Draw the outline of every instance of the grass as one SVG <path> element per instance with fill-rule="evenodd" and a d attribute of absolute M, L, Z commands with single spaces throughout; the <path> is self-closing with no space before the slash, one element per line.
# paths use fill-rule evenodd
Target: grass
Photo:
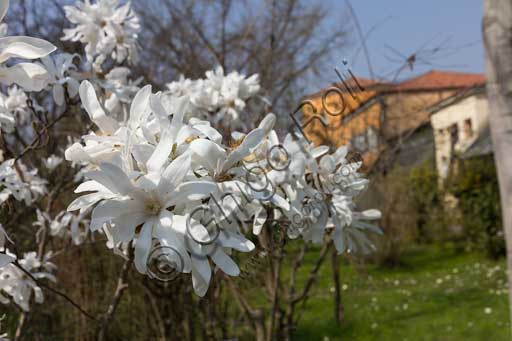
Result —
<path fill-rule="evenodd" d="M 329 266 L 323 266 L 320 273 L 319 281 L 307 305 L 296 333 L 297 340 L 477 340 L 510 340 L 507 286 L 504 260 L 493 261 L 478 253 L 467 254 L 455 253 L 450 247 L 430 246 L 421 246 L 410 251 L 403 257 L 404 265 L 396 268 L 369 266 L 362 270 L 356 271 L 353 266 L 344 264 L 341 270 L 345 319 L 340 329 L 336 324 L 333 317 L 334 312 L 331 275 Z M 316 255 L 312 254 L 305 259 L 311 267 Z"/>

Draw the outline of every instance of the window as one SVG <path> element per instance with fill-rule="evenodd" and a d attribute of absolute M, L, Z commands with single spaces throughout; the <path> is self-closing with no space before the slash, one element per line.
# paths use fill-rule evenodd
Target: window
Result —
<path fill-rule="evenodd" d="M 359 135 L 353 136 L 352 140 L 353 142 L 353 146 L 356 150 L 361 151 L 366 151 L 367 148 L 366 137 L 364 134 Z"/>
<path fill-rule="evenodd" d="M 467 119 L 465 120 L 464 121 L 464 126 L 463 124 L 464 130 L 464 135 L 467 140 L 473 136 L 473 132 L 472 123 L 471 119 Z"/>
<path fill-rule="evenodd" d="M 455 123 L 450 126 L 450 133 L 452 146 L 456 144 L 458 144 L 457 143 L 459 139 L 459 132 L 458 125 Z"/>
<path fill-rule="evenodd" d="M 378 137 L 376 132 L 373 128 L 369 128 L 367 131 L 367 135 L 368 147 L 369 149 L 373 149 L 377 148 L 378 144 Z"/>

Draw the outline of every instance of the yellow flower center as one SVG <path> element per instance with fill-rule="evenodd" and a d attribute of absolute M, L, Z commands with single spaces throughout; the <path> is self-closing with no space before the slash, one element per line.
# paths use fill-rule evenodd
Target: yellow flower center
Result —
<path fill-rule="evenodd" d="M 151 215 L 157 215 L 160 211 L 162 208 L 162 207 L 158 201 L 153 199 L 150 200 L 145 203 L 145 212 Z"/>

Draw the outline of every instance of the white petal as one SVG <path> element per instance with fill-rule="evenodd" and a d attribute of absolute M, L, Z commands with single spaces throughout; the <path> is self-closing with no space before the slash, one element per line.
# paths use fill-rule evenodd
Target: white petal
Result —
<path fill-rule="evenodd" d="M 203 297 L 206 293 L 208 289 L 211 276 L 211 270 L 208 261 L 206 257 L 198 257 L 192 254 L 192 278 L 193 286 L 194 290 L 198 296 Z"/>
<path fill-rule="evenodd" d="M 79 85 L 78 81 L 73 78 L 69 77 L 67 81 L 67 84 L 68 94 L 70 98 L 74 98 L 78 93 L 80 84 Z"/>
<path fill-rule="evenodd" d="M 223 166 L 222 171 L 226 171 L 239 161 L 245 157 L 256 147 L 262 142 L 264 138 L 267 133 L 264 129 L 255 129 L 246 136 L 243 141 L 235 150 L 231 152 L 227 159 L 227 160 Z"/>
<path fill-rule="evenodd" d="M 166 207 L 189 201 L 201 200 L 210 196 L 217 188 L 215 182 L 203 181 L 190 181 L 180 185 L 173 193 L 173 197 L 169 199 L 166 203 Z"/>
<path fill-rule="evenodd" d="M 101 170 L 108 176 L 115 185 L 116 192 L 120 194 L 127 195 L 133 194 L 135 189 L 130 180 L 123 170 L 114 164 L 104 162 L 100 164 Z"/>
<path fill-rule="evenodd" d="M 0 252 L 0 268 L 1 268 L 10 263 L 14 261 L 15 259 L 15 258 L 11 256 L 6 254 L 1 254 Z"/>
<path fill-rule="evenodd" d="M 208 171 L 213 172 L 217 170 L 217 165 L 219 161 L 223 162 L 226 158 L 226 154 L 225 150 L 216 143 L 212 141 L 204 139 L 197 139 L 192 141 L 190 145 L 190 149 L 192 153 L 192 161 L 197 164 L 199 164 L 206 168 Z"/>
<path fill-rule="evenodd" d="M 88 81 L 86 80 L 81 83 L 79 90 L 80 97 L 83 105 L 85 109 L 89 115 L 92 121 L 103 131 L 107 133 L 113 133 L 117 130 L 119 126 L 118 122 L 111 118 L 106 115 L 98 100 L 93 85 Z"/>
<path fill-rule="evenodd" d="M 172 146 L 175 140 L 174 132 L 170 129 L 166 129 L 163 133 L 160 141 L 155 149 L 153 153 L 147 162 L 146 166 L 149 173 L 155 173 L 160 171 L 160 170 L 167 160 L 172 148 Z"/>
<path fill-rule="evenodd" d="M 103 224 L 112 220 L 120 216 L 124 213 L 126 213 L 130 206 L 129 206 L 127 202 L 110 200 L 102 202 L 95 207 L 92 212 L 90 226 L 90 230 L 93 231 L 99 230 L 103 225 Z"/>
<path fill-rule="evenodd" d="M 251 241 L 247 239 L 242 235 L 230 232 L 225 231 L 221 231 L 219 235 L 218 239 L 222 247 L 232 248 L 242 252 L 248 252 L 254 250 L 255 246 Z"/>
<path fill-rule="evenodd" d="M 105 199 L 105 198 L 102 194 L 96 193 L 90 193 L 92 194 L 87 194 L 79 197 L 72 201 L 69 205 L 67 209 L 67 211 L 72 211 L 86 208 L 90 207 L 100 200 Z"/>
<path fill-rule="evenodd" d="M 276 116 L 272 113 L 270 113 L 265 116 L 265 117 L 260 123 L 258 127 L 260 129 L 264 130 L 266 133 L 267 134 L 272 130 L 274 126 L 276 121 Z"/>
<path fill-rule="evenodd" d="M 224 253 L 221 248 L 217 248 L 213 254 L 211 256 L 212 259 L 219 268 L 225 273 L 231 276 L 238 276 L 240 272 L 239 268 L 235 262 L 228 256 Z"/>
<path fill-rule="evenodd" d="M 134 261 L 135 266 L 138 271 L 143 274 L 147 272 L 147 261 L 151 248 L 152 244 L 152 240 L 153 220 L 147 220 L 144 224 L 139 234 L 135 244 Z"/>
<path fill-rule="evenodd" d="M 11 58 L 37 59 L 45 56 L 56 50 L 56 47 L 50 43 L 42 39 L 24 36 L 13 36 L 9 37 L 4 37 L 0 38 L 0 64 Z"/>
<path fill-rule="evenodd" d="M 267 213 L 265 207 L 260 206 L 257 211 L 254 218 L 253 229 L 253 234 L 255 235 L 259 235 L 263 227 L 263 226 L 267 219 Z"/>
<path fill-rule="evenodd" d="M 1 22 L 4 18 L 7 12 L 9 5 L 9 0 L 0 0 L 0 20 Z"/>
<path fill-rule="evenodd" d="M 130 116 L 128 125 L 131 129 L 135 129 L 139 124 L 141 119 L 148 115 L 150 111 L 149 102 L 150 95 L 152 90 L 151 85 L 147 85 L 139 90 L 136 94 L 132 102 L 130 109 Z"/>
<path fill-rule="evenodd" d="M 185 246 L 184 235 L 179 232 L 177 224 L 186 224 L 186 217 L 182 216 L 172 215 L 169 211 L 164 211 L 160 216 L 160 218 L 154 230 L 154 236 L 160 240 L 160 244 L 164 246 L 169 246 L 174 248 L 178 251 L 183 262 L 181 271 L 187 273 L 191 271 L 191 260 Z"/>
<path fill-rule="evenodd" d="M 46 87 L 50 80 L 50 76 L 46 70 L 41 65 L 34 63 L 18 63 L 11 67 L 0 69 L 0 81 L 8 85 L 15 83 L 22 87 L 28 91 L 40 91 Z"/>
<path fill-rule="evenodd" d="M 62 85 L 60 84 L 55 84 L 53 87 L 53 96 L 54 100 L 58 106 L 62 106 L 64 104 L 65 100 L 64 89 Z"/>
<path fill-rule="evenodd" d="M 187 174 L 190 168 L 190 154 L 186 153 L 181 155 L 171 162 L 164 171 L 161 176 L 160 182 L 158 186 L 162 197 L 165 195 L 164 193 L 172 191 L 180 185 Z"/>
<path fill-rule="evenodd" d="M 119 216 L 114 220 L 115 226 L 112 230 L 113 237 L 116 244 L 120 242 L 127 242 L 133 239 L 135 235 L 135 231 L 136 227 L 144 222 L 146 218 L 146 214 L 143 212 L 129 212 Z"/>
<path fill-rule="evenodd" d="M 84 150 L 84 148 L 80 143 L 76 142 L 75 143 L 68 147 L 65 152 L 65 158 L 67 161 L 76 162 L 90 161 L 90 156 Z"/>
<path fill-rule="evenodd" d="M 380 219 L 381 217 L 381 213 L 379 210 L 375 209 L 370 209 L 359 213 L 362 219 L 375 220 Z"/>
<path fill-rule="evenodd" d="M 107 188 L 97 182 L 93 180 L 89 181 L 87 181 L 81 184 L 76 188 L 74 192 L 77 193 L 88 192 L 92 191 L 109 192 Z"/>

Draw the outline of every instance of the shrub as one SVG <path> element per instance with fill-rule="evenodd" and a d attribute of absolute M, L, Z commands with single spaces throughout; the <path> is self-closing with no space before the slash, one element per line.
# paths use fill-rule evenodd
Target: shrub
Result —
<path fill-rule="evenodd" d="M 479 158 L 475 158 L 466 160 L 460 160 L 458 166 L 458 171 L 453 173 L 447 184 L 447 190 L 457 198 L 461 223 L 464 229 L 466 242 L 468 248 L 485 250 L 489 256 L 496 258 L 505 254 L 505 245 L 503 235 L 498 181 L 492 155 Z"/>

